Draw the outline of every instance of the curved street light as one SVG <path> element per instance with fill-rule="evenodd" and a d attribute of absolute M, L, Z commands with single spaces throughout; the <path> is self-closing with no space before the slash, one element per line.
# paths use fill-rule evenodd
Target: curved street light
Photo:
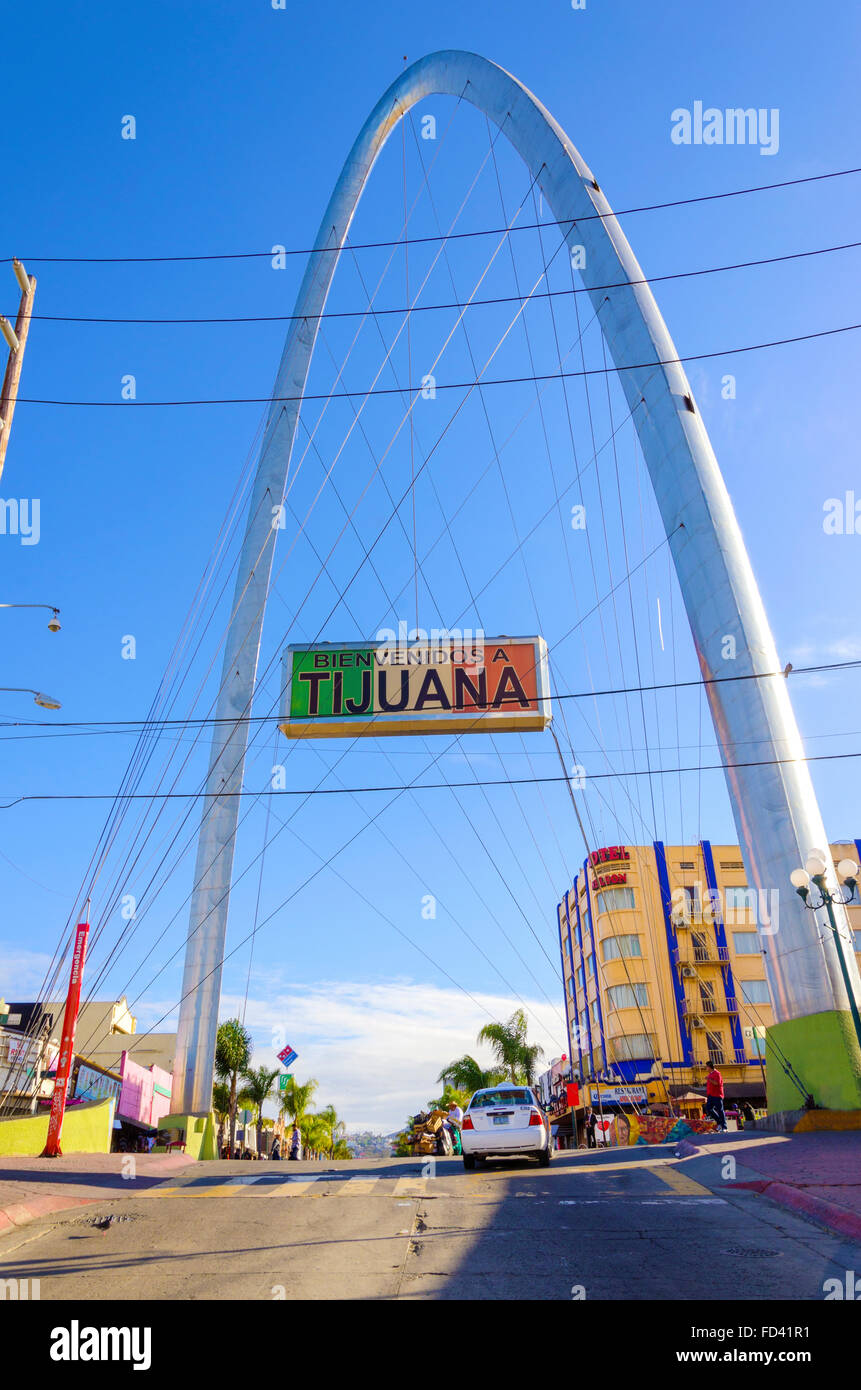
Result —
<path fill-rule="evenodd" d="M 0 608 L 45 608 L 51 610 L 52 616 L 48 624 L 48 628 L 50 632 L 55 633 L 61 630 L 61 625 L 59 621 L 59 608 L 52 605 L 38 604 L 0 603 Z"/>
<path fill-rule="evenodd" d="M 858 1042 L 861 1048 L 861 1018 L 849 976 L 844 951 L 844 942 L 837 927 L 832 904 L 836 902 L 845 906 L 853 901 L 858 885 L 859 866 L 853 859 L 843 859 L 836 865 L 837 873 L 849 894 L 835 893 L 827 888 L 825 876 L 830 859 L 821 849 L 811 849 L 808 853 L 804 868 L 799 867 L 790 873 L 790 881 L 806 907 L 813 912 L 824 906 L 828 915 L 830 929 L 834 938 L 836 949 Z M 816 903 L 809 901 L 811 881 L 816 887 L 819 897 Z"/>
<path fill-rule="evenodd" d="M 47 709 L 54 710 L 58 710 L 62 708 L 60 701 L 42 692 L 30 688 L 0 687 L 0 692 L 5 693 L 28 693 L 33 694 L 35 703 Z"/>

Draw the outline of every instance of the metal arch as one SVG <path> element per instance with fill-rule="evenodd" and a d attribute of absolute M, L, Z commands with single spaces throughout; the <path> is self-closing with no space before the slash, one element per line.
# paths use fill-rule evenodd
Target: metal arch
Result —
<path fill-rule="evenodd" d="M 319 320 L 358 201 L 383 145 L 407 110 L 429 95 L 451 95 L 468 101 L 492 119 L 523 158 L 559 223 L 572 223 L 569 244 L 585 247 L 584 279 L 631 409 L 663 519 L 704 678 L 778 671 L 777 653 L 734 511 L 684 370 L 642 271 L 594 176 L 560 126 L 528 89 L 502 68 L 472 53 L 449 51 L 426 56 L 404 72 L 377 103 L 352 148 L 330 199 L 302 282 L 277 377 L 272 403 L 252 494 L 223 666 L 217 718 L 226 721 L 247 714 L 251 705 L 276 534 L 272 518 L 283 496 L 293 441 Z M 849 1006 L 832 937 L 820 942 L 803 907 L 788 887 L 789 872 L 805 859 L 810 847 L 828 845 L 802 748 L 784 679 L 768 679 L 707 685 L 710 708 L 725 763 L 792 758 L 781 764 L 726 769 L 727 783 L 751 888 L 780 891 L 779 930 L 767 938 L 766 962 L 777 1021 Z M 229 892 L 248 724 L 228 722 L 215 727 L 195 872 L 175 1061 L 172 1107 L 175 1114 L 209 1111 Z M 856 996 L 861 993 L 854 951 L 847 953 Z M 841 908 L 838 926 L 850 943 L 848 922 Z M 626 282 L 610 291 L 590 287 Z"/>

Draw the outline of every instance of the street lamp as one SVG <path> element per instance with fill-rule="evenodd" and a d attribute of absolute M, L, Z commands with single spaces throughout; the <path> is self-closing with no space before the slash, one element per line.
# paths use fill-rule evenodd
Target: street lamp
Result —
<path fill-rule="evenodd" d="M 0 687 L 0 692 L 7 693 L 28 693 L 33 694 L 35 703 L 47 709 L 54 710 L 58 710 L 62 708 L 61 702 L 53 697 L 41 692 L 28 688 Z"/>
<path fill-rule="evenodd" d="M 38 604 L 0 603 L 0 608 L 45 608 L 51 611 L 52 616 L 48 624 L 48 628 L 50 632 L 55 633 L 61 630 L 61 625 L 59 621 L 59 608 L 52 605 Z"/>
<path fill-rule="evenodd" d="M 820 907 L 825 906 L 834 940 L 858 1043 L 861 1048 L 861 1018 L 848 972 L 844 949 L 844 942 L 837 927 L 833 911 L 833 902 L 846 905 L 853 901 L 856 892 L 859 868 L 855 861 L 847 858 L 837 863 L 837 873 L 848 891 L 848 895 L 832 893 L 827 887 L 825 876 L 829 861 L 824 852 L 814 848 L 808 854 L 805 867 L 792 870 L 790 881 L 807 908 L 815 913 Z M 809 901 L 811 880 L 818 890 L 819 899 L 815 904 Z"/>

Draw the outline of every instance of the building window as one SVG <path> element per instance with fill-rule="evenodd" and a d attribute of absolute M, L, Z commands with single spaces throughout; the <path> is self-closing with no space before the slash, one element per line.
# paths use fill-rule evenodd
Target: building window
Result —
<path fill-rule="evenodd" d="M 655 1055 L 655 1039 L 649 1034 L 628 1034 L 623 1036 L 609 1040 L 609 1050 L 613 1061 L 628 1061 L 636 1059 L 649 1059 Z"/>
<path fill-rule="evenodd" d="M 582 915 L 582 919 L 583 925 L 586 931 L 591 934 L 592 926 L 591 911 L 587 906 Z"/>
<path fill-rule="evenodd" d="M 590 977 L 594 975 L 594 955 L 590 954 L 587 958 L 586 963 L 586 974 Z"/>
<path fill-rule="evenodd" d="M 739 981 L 742 1000 L 750 1004 L 770 1004 L 771 1000 L 767 981 L 763 979 Z"/>
<path fill-rule="evenodd" d="M 572 977 L 569 977 L 567 982 L 569 995 L 572 1000 L 575 998 L 574 982 Z"/>
<path fill-rule="evenodd" d="M 695 862 L 680 862 L 679 867 L 680 870 L 693 870 L 695 867 Z"/>
<path fill-rule="evenodd" d="M 590 1007 L 591 1015 L 593 1023 L 598 1024 L 599 1019 L 598 1008 L 598 1004 L 597 1000 L 592 1000 Z"/>
<path fill-rule="evenodd" d="M 756 891 L 746 886 L 737 886 L 724 888 L 724 897 L 727 922 L 746 921 L 749 913 L 755 916 L 757 908 L 757 896 Z"/>
<path fill-rule="evenodd" d="M 583 965 L 581 964 L 577 969 L 576 973 L 577 981 L 581 990 L 585 992 L 585 978 Z"/>
<path fill-rule="evenodd" d="M 632 909 L 635 905 L 633 889 L 627 887 L 615 887 L 596 892 L 596 905 L 599 913 L 625 909 Z"/>
<path fill-rule="evenodd" d="M 613 986 L 607 989 L 607 995 L 610 1007 L 614 1009 L 641 1007 L 648 1007 L 648 991 L 645 982 Z"/>
<path fill-rule="evenodd" d="M 759 943 L 758 933 L 754 931 L 752 932 L 733 932 L 733 941 L 736 954 L 754 954 L 759 955 L 761 951 Z"/>
<path fill-rule="evenodd" d="M 637 933 L 607 938 L 602 942 L 603 958 L 605 962 L 623 957 L 638 957 L 642 955 L 640 943 L 640 938 Z"/>
<path fill-rule="evenodd" d="M 584 1042 L 588 1035 L 588 1019 L 587 1010 L 584 1008 L 580 1013 L 579 1017 L 581 1032 Z"/>

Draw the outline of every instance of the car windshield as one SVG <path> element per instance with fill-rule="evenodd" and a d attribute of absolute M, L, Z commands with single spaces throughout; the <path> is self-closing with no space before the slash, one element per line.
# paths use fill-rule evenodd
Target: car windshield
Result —
<path fill-rule="evenodd" d="M 501 1090 L 488 1090 L 477 1093 L 470 1103 L 470 1109 L 484 1108 L 508 1105 L 531 1105 L 535 1103 L 531 1092 L 527 1089 L 503 1089 Z"/>

